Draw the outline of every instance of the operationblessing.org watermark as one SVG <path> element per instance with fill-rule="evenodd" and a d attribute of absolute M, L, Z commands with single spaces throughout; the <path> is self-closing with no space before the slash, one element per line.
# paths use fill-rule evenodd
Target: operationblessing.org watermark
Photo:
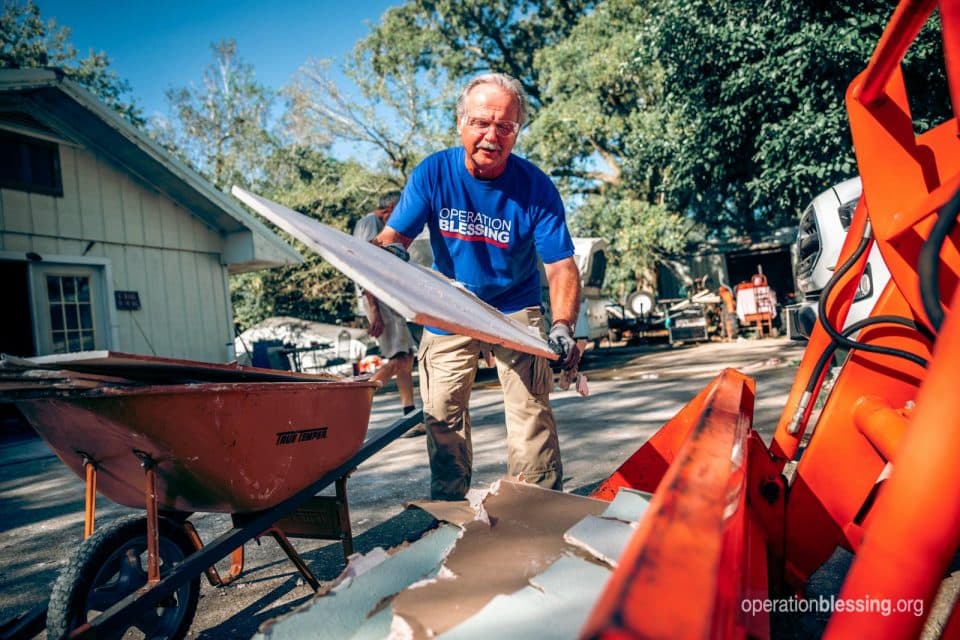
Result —
<path fill-rule="evenodd" d="M 742 611 L 754 615 L 761 613 L 831 613 L 840 612 L 876 614 L 882 616 L 889 616 L 893 614 L 909 613 L 918 617 L 923 616 L 923 601 L 919 599 L 902 599 L 876 598 L 868 596 L 857 598 L 839 598 L 834 595 L 805 598 L 757 599 L 742 599 L 741 604 Z"/>

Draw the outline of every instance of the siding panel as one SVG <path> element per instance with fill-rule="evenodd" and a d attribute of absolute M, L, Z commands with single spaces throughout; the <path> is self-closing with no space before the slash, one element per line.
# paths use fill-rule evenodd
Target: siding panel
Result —
<path fill-rule="evenodd" d="M 4 233 L 3 235 L 2 246 L 5 251 L 20 252 L 26 253 L 32 250 L 31 236 L 20 234 L 12 234 Z"/>
<path fill-rule="evenodd" d="M 104 233 L 106 241 L 119 244 L 125 242 L 124 220 L 120 178 L 113 170 L 101 163 L 99 167 L 102 209 L 104 218 Z"/>
<path fill-rule="evenodd" d="M 151 341 L 159 356 L 170 356 L 174 355 L 173 338 L 171 331 L 170 310 L 167 297 L 167 292 L 169 280 L 165 273 L 164 252 L 158 249 L 145 249 L 144 254 L 144 264 L 149 281 L 142 291 L 141 298 L 144 309 L 151 320 Z"/>
<path fill-rule="evenodd" d="M 105 257 L 110 260 L 113 282 L 111 283 L 114 290 L 122 290 L 129 289 L 129 281 L 126 263 L 125 249 L 122 245 L 112 244 L 105 244 L 104 249 Z M 115 346 L 115 350 L 126 352 L 134 352 L 134 341 L 133 337 L 134 327 L 128 311 L 115 310 L 115 315 L 118 328 L 118 334 L 119 344 Z M 106 300 L 107 305 L 115 305 L 112 297 Z"/>
<path fill-rule="evenodd" d="M 198 251 L 218 253 L 222 252 L 222 246 L 223 242 L 219 233 L 214 232 L 211 228 L 195 217 L 192 217 L 193 223 L 193 234 L 196 239 L 196 246 Z"/>
<path fill-rule="evenodd" d="M 184 300 L 184 317 L 186 326 L 185 345 L 187 358 L 194 359 L 202 358 L 205 347 L 207 333 L 206 333 L 203 320 L 202 305 L 206 303 L 201 297 L 199 287 L 199 275 L 197 255 L 191 252 L 180 252 L 180 260 Z"/>
<path fill-rule="evenodd" d="M 184 210 L 178 208 L 177 223 L 178 246 L 190 251 L 195 251 L 198 247 L 197 236 L 195 224 L 195 217 Z"/>
<path fill-rule="evenodd" d="M 28 194 L 29 205 L 32 219 L 33 231 L 35 234 L 53 237 L 58 235 L 56 200 L 53 196 L 38 194 Z"/>
<path fill-rule="evenodd" d="M 156 194 L 152 192 L 143 192 L 141 198 L 141 203 L 143 215 L 143 223 L 145 242 L 146 246 L 155 247 L 163 246 L 162 214 L 161 209 L 164 204 L 163 200 Z"/>
<path fill-rule="evenodd" d="M 58 225 L 60 235 L 69 238 L 81 238 L 83 233 L 79 199 L 79 187 L 77 174 L 76 157 L 77 153 L 74 148 L 60 145 L 61 173 L 63 188 L 63 196 L 57 200 Z"/>
<path fill-rule="evenodd" d="M 138 245 L 144 245 L 144 227 L 141 203 L 141 195 L 144 189 L 127 178 L 123 177 L 120 181 L 125 236 L 128 243 Z"/>
<path fill-rule="evenodd" d="M 95 158 L 89 153 L 78 151 L 75 156 L 76 164 L 77 179 L 80 190 L 78 197 L 79 209 L 81 218 L 82 236 L 90 240 L 103 241 L 105 237 L 103 204 L 100 195 L 100 183 L 98 166 Z"/>
<path fill-rule="evenodd" d="M 186 342 L 188 329 L 185 317 L 186 304 L 184 296 L 183 277 L 178 252 L 172 251 L 163 251 L 164 286 L 166 290 L 167 306 L 169 317 L 168 331 L 171 337 L 172 346 L 169 356 L 174 357 L 188 358 Z"/>
<path fill-rule="evenodd" d="M 174 206 L 164 199 L 160 208 L 160 221 L 162 232 L 162 246 L 166 248 L 172 248 L 179 247 L 179 218 L 183 215 L 188 215 L 178 210 Z"/>
<path fill-rule="evenodd" d="M 200 261 L 200 280 L 203 304 L 202 309 L 207 338 L 206 342 L 205 359 L 216 362 L 224 362 L 226 354 L 226 343 L 231 340 L 231 332 L 226 320 L 225 311 L 222 306 L 222 279 L 218 256 L 205 253 Z"/>
<path fill-rule="evenodd" d="M 4 230 L 9 231 L 15 231 L 25 233 L 32 233 L 33 229 L 31 214 L 30 203 L 26 193 L 19 191 L 8 189 L 0 189 L 0 195 L 3 199 L 4 219 Z"/>
<path fill-rule="evenodd" d="M 87 243 L 81 240 L 59 238 L 56 242 L 55 254 L 62 256 L 82 256 Z"/>
<path fill-rule="evenodd" d="M 30 242 L 31 248 L 30 250 L 42 256 L 58 255 L 58 240 L 56 237 L 34 236 Z"/>
<path fill-rule="evenodd" d="M 223 290 L 224 284 L 227 280 L 224 267 L 220 263 L 219 256 L 213 256 L 210 265 L 210 288 L 213 293 L 210 297 L 210 304 L 216 312 L 215 326 L 220 328 L 223 338 L 218 345 L 218 349 L 216 354 L 217 362 L 226 362 L 228 345 L 233 345 L 233 326 L 227 313 L 227 300 L 230 292 Z"/>
<path fill-rule="evenodd" d="M 133 353 L 159 355 L 154 352 L 153 337 L 154 333 L 153 318 L 149 308 L 145 304 L 145 291 L 147 287 L 147 273 L 145 269 L 145 253 L 143 247 L 127 246 L 125 252 L 125 268 L 127 275 L 127 290 L 137 291 L 140 297 L 141 309 L 136 311 L 130 311 L 116 310 L 117 315 L 126 315 L 131 323 L 132 337 L 131 342 Z"/>

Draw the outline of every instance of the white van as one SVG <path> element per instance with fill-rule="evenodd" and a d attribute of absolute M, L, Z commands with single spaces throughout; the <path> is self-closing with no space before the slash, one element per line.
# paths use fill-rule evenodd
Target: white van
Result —
<path fill-rule="evenodd" d="M 816 320 L 819 298 L 838 264 L 840 252 L 862 191 L 860 177 L 854 177 L 838 184 L 816 196 L 801 215 L 795 247 L 796 261 L 794 272 L 797 288 L 805 297 L 804 302 L 786 308 L 788 336 L 794 339 L 808 338 Z M 889 271 L 875 243 L 870 250 L 867 264 L 844 324 L 845 327 L 869 316 L 879 295 L 890 279 Z"/>

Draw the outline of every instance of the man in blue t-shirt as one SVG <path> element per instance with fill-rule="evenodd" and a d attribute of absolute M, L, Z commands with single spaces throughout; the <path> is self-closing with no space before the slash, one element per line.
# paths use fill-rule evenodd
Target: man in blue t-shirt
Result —
<path fill-rule="evenodd" d="M 426 225 L 430 234 L 435 269 L 464 286 L 482 300 L 544 335 L 537 256 L 543 260 L 549 287 L 553 321 L 548 338 L 559 354 L 561 367 L 572 368 L 580 358 L 572 334 L 580 303 L 580 281 L 560 195 L 548 177 L 530 162 L 511 153 L 527 113 L 526 98 L 519 82 L 507 75 L 491 73 L 477 77 L 466 85 L 457 101 L 457 128 L 463 146 L 433 153 L 414 170 L 399 203 L 374 243 L 384 246 L 397 242 L 407 247 Z M 472 447 L 468 404 L 480 352 L 493 352 L 504 393 L 509 474 L 551 489 L 562 490 L 562 467 L 555 421 L 548 401 L 553 376 L 546 359 L 427 327 L 419 349 L 419 374 L 432 476 L 431 494 L 434 499 L 462 499 L 471 485 Z"/>

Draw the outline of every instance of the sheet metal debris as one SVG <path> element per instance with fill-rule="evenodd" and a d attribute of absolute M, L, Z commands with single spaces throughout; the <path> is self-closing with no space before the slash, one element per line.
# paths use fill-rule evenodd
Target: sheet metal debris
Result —
<path fill-rule="evenodd" d="M 553 360 L 557 357 L 542 337 L 531 332 L 528 327 L 506 316 L 435 271 L 402 260 L 377 247 L 234 185 L 233 195 L 285 231 L 291 234 L 342 272 L 390 306 L 409 321 L 476 338 L 491 344 L 499 344 Z"/>

